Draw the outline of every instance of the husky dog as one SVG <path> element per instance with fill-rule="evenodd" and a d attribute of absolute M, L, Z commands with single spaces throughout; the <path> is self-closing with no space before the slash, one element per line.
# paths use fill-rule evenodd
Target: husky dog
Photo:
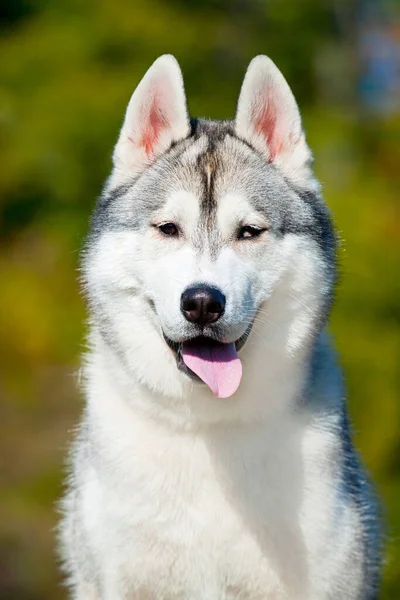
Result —
<path fill-rule="evenodd" d="M 84 367 L 86 407 L 72 455 L 72 466 L 61 526 L 61 552 L 74 600 L 345 600 L 376 600 L 380 571 L 380 530 L 374 498 L 351 443 L 341 374 L 325 330 L 335 285 L 335 233 L 313 173 L 297 104 L 285 79 L 270 59 L 260 55 L 250 63 L 241 90 L 234 121 L 189 120 L 180 68 L 173 56 L 162 56 L 149 69 L 131 98 L 113 157 L 114 168 L 96 208 L 83 259 L 83 271 L 90 312 L 89 352 Z"/>

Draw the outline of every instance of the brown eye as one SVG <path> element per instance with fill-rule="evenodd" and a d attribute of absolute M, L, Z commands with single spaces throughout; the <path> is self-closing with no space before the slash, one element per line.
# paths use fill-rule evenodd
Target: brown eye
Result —
<path fill-rule="evenodd" d="M 239 230 L 238 234 L 238 238 L 239 240 L 244 239 L 249 239 L 257 237 L 261 235 L 265 230 L 263 228 L 246 225 Z"/>
<path fill-rule="evenodd" d="M 178 236 L 178 230 L 177 226 L 173 223 L 166 223 L 164 224 L 158 226 L 158 227 L 161 232 L 166 236 Z"/>

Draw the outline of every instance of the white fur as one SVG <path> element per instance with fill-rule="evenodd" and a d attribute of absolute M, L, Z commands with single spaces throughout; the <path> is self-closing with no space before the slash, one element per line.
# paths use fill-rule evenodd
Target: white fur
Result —
<path fill-rule="evenodd" d="M 310 413 L 300 415 L 287 410 L 302 384 L 304 375 L 300 366 L 277 352 L 266 352 L 262 338 L 255 336 L 243 356 L 247 376 L 239 393 L 228 401 L 219 401 L 204 389 L 188 391 L 184 405 L 171 397 L 169 401 L 126 377 L 98 341 L 88 368 L 88 420 L 91 426 L 91 440 L 97 449 L 97 470 L 87 470 L 83 464 L 82 503 L 78 507 L 88 544 L 95 556 L 103 587 L 96 598 L 107 600 L 155 598 L 232 599 L 265 599 L 322 600 L 331 598 L 332 581 L 336 584 L 348 556 L 353 550 L 357 517 L 350 505 L 344 508 L 340 523 L 336 522 L 335 456 L 339 451 L 337 438 L 316 426 Z M 344 592 L 339 598 L 355 598 L 354 583 L 361 575 L 361 564 L 351 564 L 352 589 L 347 597 Z M 169 368 L 162 358 L 162 348 L 155 345 L 146 353 L 158 352 L 160 372 Z M 206 423 L 208 415 L 219 416 L 219 423 Z M 88 596 L 76 594 L 79 600 L 87 600 Z"/>
<path fill-rule="evenodd" d="M 340 451 L 337 437 L 329 432 L 329 422 L 320 427 L 309 410 L 299 413 L 291 409 L 305 383 L 307 361 L 308 313 L 315 310 L 315 285 L 320 267 L 308 255 L 307 243 L 294 238 L 287 240 L 287 259 L 294 267 L 284 274 L 281 289 L 270 296 L 267 313 L 260 312 L 251 335 L 241 354 L 244 367 L 243 380 L 238 392 L 231 399 L 219 400 L 204 386 L 193 383 L 177 370 L 175 360 L 137 297 L 132 297 L 128 313 L 114 286 L 119 281 L 122 289 L 136 289 L 136 281 L 131 281 L 123 271 L 112 270 L 114 316 L 126 348 L 127 370 L 93 330 L 92 351 L 86 368 L 87 418 L 90 428 L 90 442 L 96 449 L 96 468 L 79 463 L 81 504 L 76 507 L 87 544 L 93 554 L 102 587 L 93 598 L 107 600 L 162 598 L 168 599 L 319 600 L 333 598 L 330 591 L 343 574 L 343 563 L 353 550 L 357 516 L 350 505 L 344 507 L 340 525 L 336 519 L 336 459 Z M 333 403 L 340 402 L 339 391 L 328 378 L 325 391 Z M 114 241 L 114 250 L 130 259 L 123 240 Z M 352 565 L 352 579 L 361 578 L 361 563 Z M 88 600 L 92 596 L 77 591 L 76 600 Z M 340 598 L 356 598 L 354 580 L 351 593 Z M 105 259 L 101 250 L 96 257 L 100 263 Z M 147 269 L 145 260 L 135 269 Z M 105 244 L 104 252 L 112 252 L 111 245 Z M 66 537 L 73 534 L 66 528 Z"/>
<path fill-rule="evenodd" d="M 339 497 L 341 442 L 338 434 L 342 391 L 325 334 L 319 334 L 316 344 L 325 358 L 319 378 L 317 399 L 310 395 L 308 381 L 315 322 L 328 285 L 325 262 L 317 242 L 306 235 L 287 234 L 281 238 L 265 233 L 259 241 L 239 244 L 234 234 L 240 222 L 263 226 L 240 185 L 230 190 L 228 182 L 218 198 L 217 226 L 224 244 L 219 254 L 213 258 L 206 241 L 200 253 L 193 243 L 201 199 L 182 182 L 182 188 L 171 190 L 162 209 L 152 217 L 157 222 L 178 222 L 183 234 L 177 239 L 162 238 L 152 223 L 144 233 L 132 230 L 103 232 L 94 242 L 84 267 L 94 315 L 107 313 L 107 333 L 116 337 L 105 343 L 100 318 L 91 322 L 90 351 L 84 371 L 87 404 L 82 433 L 75 450 L 71 489 L 65 500 L 62 540 L 74 600 L 358 600 L 361 594 L 363 556 L 359 548 L 360 518 L 350 496 Z M 183 289 L 197 281 L 217 285 L 226 296 L 225 341 L 238 339 L 255 316 L 252 333 L 240 353 L 244 375 L 238 391 L 229 399 L 217 399 L 205 385 L 195 383 L 177 368 L 175 356 L 163 339 L 162 330 L 174 339 L 184 338 L 187 326 L 178 306 Z M 297 145 L 288 161 L 293 178 L 308 176 L 297 155 L 305 152 L 295 103 L 273 64 L 257 58 L 248 70 L 239 103 L 237 129 L 257 147 L 266 150 L 253 136 L 246 107 L 260 80 L 272 80 L 284 107 L 293 113 L 288 135 Z M 133 161 L 143 166 L 142 158 L 130 146 L 131 158 L 126 155 L 125 127 L 134 122 L 138 97 L 147 90 L 146 77 L 133 96 L 116 154 L 117 171 Z M 176 95 L 168 114 L 179 113 L 174 136 L 185 134 L 180 81 L 173 61 L 165 59 L 158 65 L 170 73 Z M 196 144 L 180 160 L 195 160 Z"/>

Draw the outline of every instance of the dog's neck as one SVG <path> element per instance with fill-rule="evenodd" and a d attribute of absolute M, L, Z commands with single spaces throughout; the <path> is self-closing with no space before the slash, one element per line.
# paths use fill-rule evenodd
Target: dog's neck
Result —
<path fill-rule="evenodd" d="M 188 429 L 226 424 L 259 422 L 289 409 L 299 402 L 306 380 L 309 375 L 315 341 L 311 331 L 303 331 L 301 342 L 295 346 L 292 342 L 295 337 L 299 341 L 299 327 L 303 325 L 300 317 L 298 326 L 295 322 L 274 328 L 269 321 L 256 323 L 252 334 L 240 353 L 243 365 L 243 377 L 239 390 L 229 399 L 217 399 L 205 384 L 195 382 L 177 369 L 175 357 L 159 333 L 148 322 L 148 350 L 126 347 L 124 351 L 116 351 L 94 325 L 91 334 L 91 351 L 88 357 L 85 373 L 89 410 L 97 410 L 96 404 L 103 403 L 103 408 L 112 411 L 116 403 L 123 403 L 130 411 L 149 419 L 160 421 L 173 428 Z M 143 321 L 140 328 L 145 329 Z"/>

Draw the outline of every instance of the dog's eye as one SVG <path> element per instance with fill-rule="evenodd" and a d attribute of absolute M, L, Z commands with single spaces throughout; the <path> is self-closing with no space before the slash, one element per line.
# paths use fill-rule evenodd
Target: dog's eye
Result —
<path fill-rule="evenodd" d="M 161 232 L 166 236 L 177 236 L 179 232 L 177 226 L 173 223 L 166 223 L 164 224 L 158 226 L 158 227 Z"/>
<path fill-rule="evenodd" d="M 261 235 L 265 230 L 264 228 L 246 225 L 241 228 L 238 232 L 238 236 L 237 236 L 239 240 L 244 239 L 249 239 L 257 237 Z"/>

